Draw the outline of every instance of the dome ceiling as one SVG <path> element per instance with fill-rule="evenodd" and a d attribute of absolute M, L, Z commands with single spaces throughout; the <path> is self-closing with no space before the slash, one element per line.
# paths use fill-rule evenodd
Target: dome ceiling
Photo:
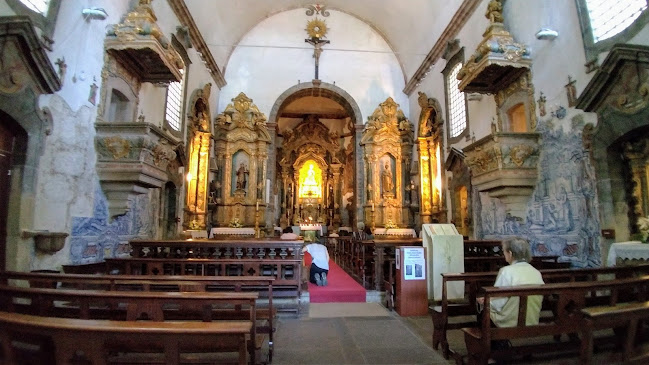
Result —
<path fill-rule="evenodd" d="M 326 6 L 325 10 L 338 10 L 359 18 L 380 33 L 392 48 L 402 65 L 406 79 L 410 79 L 420 66 L 463 3 L 478 0 L 411 0 L 405 1 L 383 0 L 329 0 L 319 5 Z M 310 1 L 290 0 L 185 0 L 186 5 L 219 67 L 225 71 L 230 54 L 245 34 L 266 18 L 283 11 L 299 8 L 305 8 L 305 25 L 308 18 L 306 14 L 307 6 L 316 4 Z"/>

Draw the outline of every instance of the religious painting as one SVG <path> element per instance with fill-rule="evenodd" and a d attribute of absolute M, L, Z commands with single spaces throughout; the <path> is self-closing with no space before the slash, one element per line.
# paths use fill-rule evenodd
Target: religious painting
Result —
<path fill-rule="evenodd" d="M 232 157 L 232 161 L 231 194 L 232 196 L 237 191 L 247 192 L 249 183 L 250 163 L 250 159 L 248 154 L 243 150 L 239 150 Z"/>

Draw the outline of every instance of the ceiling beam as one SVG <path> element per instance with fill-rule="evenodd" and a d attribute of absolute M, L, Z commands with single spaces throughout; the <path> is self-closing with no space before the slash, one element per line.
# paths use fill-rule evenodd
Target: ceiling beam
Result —
<path fill-rule="evenodd" d="M 187 7 L 184 0 L 168 0 L 168 2 L 181 24 L 188 28 L 191 41 L 204 62 L 205 66 L 212 76 L 219 90 L 227 84 L 223 75 L 212 55 L 205 41 Z"/>
<path fill-rule="evenodd" d="M 480 0 L 464 0 L 463 2 L 426 57 L 420 66 L 407 83 L 403 91 L 405 94 L 410 95 L 421 82 L 428 74 L 433 66 L 442 55 L 448 42 L 454 39 L 472 15 L 481 2 Z"/>

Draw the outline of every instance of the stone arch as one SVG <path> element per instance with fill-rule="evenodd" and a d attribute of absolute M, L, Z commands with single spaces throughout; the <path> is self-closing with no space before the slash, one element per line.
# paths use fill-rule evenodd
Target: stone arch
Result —
<path fill-rule="evenodd" d="M 335 101 L 342 105 L 349 114 L 354 120 L 354 125 L 363 125 L 363 121 L 362 114 L 355 100 L 343 89 L 333 84 L 322 82 L 317 85 L 312 82 L 305 82 L 296 85 L 283 92 L 277 99 L 271 109 L 268 120 L 271 123 L 276 123 L 277 120 L 283 107 L 291 103 L 292 101 L 305 96 L 325 97 Z"/>

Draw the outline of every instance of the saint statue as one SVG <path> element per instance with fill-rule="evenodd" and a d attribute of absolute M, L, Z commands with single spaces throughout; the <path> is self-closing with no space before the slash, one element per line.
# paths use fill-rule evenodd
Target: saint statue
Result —
<path fill-rule="evenodd" d="M 392 171 L 388 163 L 386 163 L 384 168 L 381 174 L 382 189 L 383 193 L 392 193 L 394 187 Z"/>
<path fill-rule="evenodd" d="M 236 184 L 236 188 L 238 189 L 245 190 L 247 185 L 249 171 L 246 166 L 242 161 L 239 168 L 236 173 L 237 177 Z"/>

